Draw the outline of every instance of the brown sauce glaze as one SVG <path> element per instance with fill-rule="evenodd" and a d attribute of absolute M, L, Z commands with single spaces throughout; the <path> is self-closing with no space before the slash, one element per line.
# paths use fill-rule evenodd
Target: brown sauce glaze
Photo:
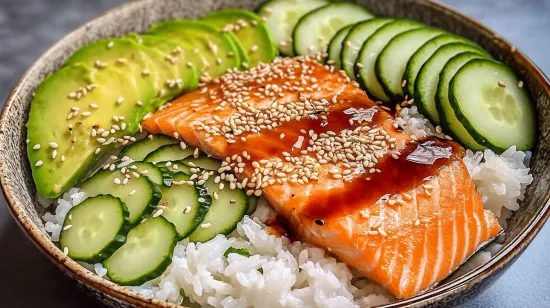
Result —
<path fill-rule="evenodd" d="M 351 182 L 346 182 L 344 187 L 335 189 L 310 201 L 303 212 L 312 219 L 327 219 L 344 216 L 375 204 L 386 194 L 394 195 L 406 192 L 413 188 L 418 187 L 427 178 L 438 174 L 439 169 L 449 165 L 454 161 L 460 160 L 464 150 L 461 146 L 454 142 L 441 140 L 433 136 L 417 142 L 408 144 L 398 159 L 389 158 L 381 161 L 376 167 L 382 171 L 379 173 L 369 174 L 356 178 Z M 451 157 L 437 159 L 431 164 L 426 164 L 409 161 L 407 157 L 414 151 L 427 144 L 431 145 L 432 141 L 434 146 L 440 148 L 451 148 Z"/>

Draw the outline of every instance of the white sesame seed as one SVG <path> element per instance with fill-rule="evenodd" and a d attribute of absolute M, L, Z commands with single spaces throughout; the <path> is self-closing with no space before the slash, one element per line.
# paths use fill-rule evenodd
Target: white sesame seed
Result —
<path fill-rule="evenodd" d="M 134 195 L 137 191 L 138 190 L 134 189 L 129 192 L 129 196 L 130 196 Z"/>
<path fill-rule="evenodd" d="M 121 180 L 118 178 L 114 178 L 114 183 L 118 185 L 122 184 L 121 183 Z"/>
<path fill-rule="evenodd" d="M 212 226 L 212 224 L 210 223 L 204 223 L 199 226 L 202 228 L 208 228 Z"/>
<path fill-rule="evenodd" d="M 43 165 L 43 161 L 41 160 L 40 160 L 36 162 L 35 165 L 37 167 L 39 167 Z"/>
<path fill-rule="evenodd" d="M 63 231 L 65 231 L 69 230 L 72 226 L 70 223 L 68 226 L 67 224 L 64 228 L 63 226 Z"/>
<path fill-rule="evenodd" d="M 136 104 L 138 106 L 143 106 L 143 103 L 141 101 L 137 101 Z"/>
<path fill-rule="evenodd" d="M 68 247 L 64 247 L 63 249 L 63 253 L 66 255 L 70 254 L 69 253 L 69 248 Z"/>
<path fill-rule="evenodd" d="M 34 150 L 39 150 L 41 147 L 41 145 L 39 144 L 35 144 L 33 147 Z"/>
<path fill-rule="evenodd" d="M 109 49 L 113 48 L 115 43 L 112 41 L 111 41 L 107 44 L 107 48 Z"/>
<path fill-rule="evenodd" d="M 524 82 L 520 80 L 519 82 L 518 80 L 518 85 L 516 85 L 520 88 L 523 88 L 524 84 Z"/>
<path fill-rule="evenodd" d="M 57 155 L 58 151 L 57 150 L 53 150 L 52 155 L 51 157 L 53 158 L 51 159 L 55 159 Z"/>
<path fill-rule="evenodd" d="M 158 210 L 154 213 L 152 217 L 155 218 L 156 218 L 163 214 L 163 209 L 160 209 Z"/>
<path fill-rule="evenodd" d="M 184 214 L 188 214 L 192 209 L 192 207 L 188 205 L 188 206 L 185 207 L 183 213 Z"/>
<path fill-rule="evenodd" d="M 116 101 L 117 104 L 122 104 L 124 101 L 124 97 L 119 97 Z"/>
<path fill-rule="evenodd" d="M 505 88 L 506 86 L 507 85 L 503 82 L 499 81 L 498 83 L 499 87 Z"/>

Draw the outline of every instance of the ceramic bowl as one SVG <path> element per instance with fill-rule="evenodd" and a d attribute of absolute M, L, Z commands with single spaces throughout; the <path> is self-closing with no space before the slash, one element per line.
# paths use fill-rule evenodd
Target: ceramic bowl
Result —
<path fill-rule="evenodd" d="M 234 7 L 256 9 L 261 1 L 246 0 L 145 0 L 129 3 L 113 9 L 85 24 L 59 41 L 40 57 L 28 70 L 15 87 L 8 99 L 0 118 L 0 176 L 3 191 L 13 215 L 31 241 L 63 272 L 89 294 L 105 305 L 116 307 L 176 307 L 171 304 L 141 296 L 91 273 L 66 256 L 55 246 L 46 233 L 41 218 L 45 211 L 38 203 L 26 154 L 26 134 L 25 125 L 33 91 L 44 77 L 58 68 L 68 56 L 81 46 L 102 38 L 123 36 L 130 32 L 145 32 L 149 26 L 157 22 L 177 18 L 196 18 L 215 10 Z M 522 53 L 505 40 L 479 23 L 441 4 L 425 0 L 356 0 L 378 16 L 404 17 L 420 21 L 472 39 L 490 51 L 493 56 L 511 67 L 518 74 L 533 97 L 538 111 L 539 127 L 538 143 L 532 161 L 533 183 L 529 188 L 520 210 L 509 220 L 509 226 L 503 239 L 503 248 L 486 264 L 457 279 L 440 285 L 420 295 L 393 303 L 386 307 L 417 307 L 429 305 L 437 307 L 449 307 L 463 302 L 481 292 L 499 277 L 524 251 L 548 218 L 549 212 L 550 158 L 550 85 L 548 80 L 538 68 Z"/>

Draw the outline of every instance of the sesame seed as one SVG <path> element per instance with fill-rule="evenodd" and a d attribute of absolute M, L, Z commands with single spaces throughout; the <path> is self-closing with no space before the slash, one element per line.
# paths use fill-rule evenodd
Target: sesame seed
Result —
<path fill-rule="evenodd" d="M 442 129 L 441 126 L 437 125 L 435 128 L 437 133 L 442 133 Z"/>
<path fill-rule="evenodd" d="M 70 223 L 68 226 L 67 224 L 64 228 L 63 226 L 63 231 L 65 231 L 69 230 L 72 226 Z"/>
<path fill-rule="evenodd" d="M 405 87 L 407 84 L 407 80 L 403 80 L 401 84 L 401 87 Z"/>
<path fill-rule="evenodd" d="M 39 167 L 43 165 L 43 161 L 41 160 L 40 160 L 36 162 L 35 165 L 37 167 Z"/>
<path fill-rule="evenodd" d="M 192 207 L 188 205 L 188 206 L 185 207 L 183 213 L 184 214 L 188 214 L 192 209 Z"/>
<path fill-rule="evenodd" d="M 137 106 L 143 106 L 143 103 L 142 102 L 138 100 L 136 103 Z"/>
<path fill-rule="evenodd" d="M 202 228 L 208 228 L 212 226 L 212 224 L 210 223 L 204 223 L 199 226 Z"/>
<path fill-rule="evenodd" d="M 96 148 L 94 153 L 97 154 L 101 151 L 101 148 L 97 147 L 99 148 Z"/>
<path fill-rule="evenodd" d="M 524 82 L 520 80 L 519 82 L 518 80 L 518 85 L 516 85 L 520 88 L 523 88 L 524 84 Z"/>
<path fill-rule="evenodd" d="M 116 101 L 117 104 L 122 104 L 124 101 L 124 97 L 119 97 Z"/>
<path fill-rule="evenodd" d="M 163 209 L 160 209 L 158 210 L 154 213 L 152 217 L 155 218 L 156 218 L 163 214 Z"/>
<path fill-rule="evenodd" d="M 85 111 L 87 112 L 84 112 L 81 114 L 83 117 L 87 117 L 91 115 L 91 112 L 89 111 Z"/>
<path fill-rule="evenodd" d="M 378 230 L 379 234 L 383 236 L 384 237 L 388 236 L 387 235 L 387 234 L 384 229 L 380 228 Z"/>
<path fill-rule="evenodd" d="M 122 184 L 121 183 L 121 180 L 118 178 L 114 178 L 114 183 L 118 185 Z"/>
<path fill-rule="evenodd" d="M 69 253 L 69 248 L 68 247 L 64 247 L 63 249 L 63 253 L 66 255 L 70 254 Z"/>
<path fill-rule="evenodd" d="M 418 218 L 414 223 L 415 226 L 419 226 L 420 225 L 420 221 Z"/>
<path fill-rule="evenodd" d="M 132 189 L 129 193 L 129 197 L 130 196 L 134 195 L 137 191 L 136 189 Z"/>
<path fill-rule="evenodd" d="M 109 49 L 113 48 L 115 43 L 112 41 L 111 41 L 107 44 L 107 48 Z"/>
<path fill-rule="evenodd" d="M 503 82 L 499 81 L 498 83 L 499 87 L 505 88 L 506 86 L 507 85 Z"/>
<path fill-rule="evenodd" d="M 397 204 L 401 206 L 405 206 L 407 203 L 403 200 L 399 199 L 395 201 L 397 202 Z"/>
<path fill-rule="evenodd" d="M 88 106 L 93 109 L 98 109 L 99 107 L 97 104 L 93 103 Z"/>
<path fill-rule="evenodd" d="M 387 202 L 388 204 L 388 205 L 392 206 L 396 204 L 396 201 L 392 199 Z"/>
<path fill-rule="evenodd" d="M 65 160 L 65 156 L 61 156 L 61 162 L 64 162 Z"/>
<path fill-rule="evenodd" d="M 51 157 L 53 158 L 51 159 L 55 159 L 57 155 L 58 151 L 57 150 L 53 150 L 52 155 Z"/>
<path fill-rule="evenodd" d="M 150 75 L 150 71 L 146 69 L 142 71 L 142 75 L 145 76 L 149 76 Z"/>
<path fill-rule="evenodd" d="M 39 150 L 41 147 L 41 145 L 39 144 L 35 144 L 33 147 L 34 150 Z"/>

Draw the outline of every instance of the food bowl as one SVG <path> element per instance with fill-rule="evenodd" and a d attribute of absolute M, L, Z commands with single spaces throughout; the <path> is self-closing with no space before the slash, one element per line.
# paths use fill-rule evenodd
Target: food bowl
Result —
<path fill-rule="evenodd" d="M 82 26 L 59 41 L 38 59 L 23 76 L 9 96 L 0 118 L 0 176 L 2 187 L 12 213 L 27 235 L 44 254 L 63 272 L 73 280 L 83 289 L 105 305 L 117 307 L 177 307 L 172 304 L 144 297 L 93 274 L 62 253 L 49 238 L 45 231 L 41 217 L 46 211 L 38 202 L 26 154 L 26 133 L 25 124 L 34 89 L 46 75 L 54 71 L 77 49 L 88 43 L 102 38 L 122 36 L 130 32 L 145 32 L 152 23 L 177 18 L 195 18 L 215 10 L 234 7 L 256 9 L 261 1 L 245 0 L 145 0 L 126 4 L 111 10 Z M 536 103 L 539 127 L 538 141 L 531 164 L 534 181 L 529 187 L 521 207 L 508 222 L 508 228 L 502 239 L 503 247 L 489 262 L 457 279 L 443 283 L 417 296 L 390 304 L 384 307 L 417 307 L 431 305 L 438 307 L 447 307 L 461 303 L 480 293 L 499 277 L 523 252 L 546 221 L 549 215 L 550 151 L 550 82 L 528 58 L 505 40 L 477 22 L 443 5 L 426 0 L 355 0 L 378 16 L 407 17 L 470 38 L 484 47 L 498 60 L 511 67 L 524 83 Z"/>

